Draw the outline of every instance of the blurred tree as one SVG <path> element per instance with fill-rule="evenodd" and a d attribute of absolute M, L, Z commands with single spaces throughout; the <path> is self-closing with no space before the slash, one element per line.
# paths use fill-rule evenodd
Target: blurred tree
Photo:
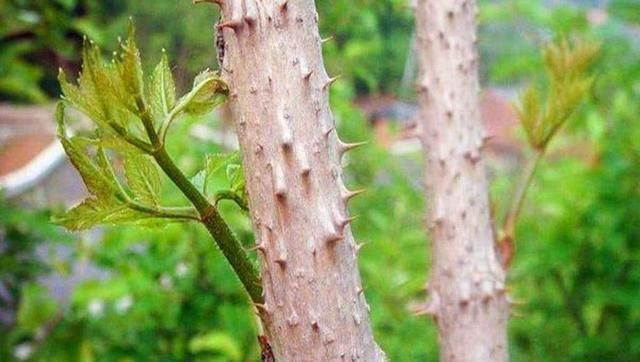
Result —
<path fill-rule="evenodd" d="M 426 198 L 429 202 L 427 217 L 427 226 L 431 236 L 433 265 L 428 286 L 429 299 L 421 313 L 431 314 L 439 327 L 440 361 L 508 361 L 507 326 L 509 308 L 505 291 L 506 274 L 494 247 L 494 235 L 489 211 L 488 184 L 481 153 L 485 142 L 479 108 L 478 56 L 476 46 L 475 1 L 436 2 L 423 0 L 418 2 L 416 9 L 416 19 L 420 73 L 418 81 L 418 96 L 420 107 L 421 132 L 420 136 L 425 152 Z"/>

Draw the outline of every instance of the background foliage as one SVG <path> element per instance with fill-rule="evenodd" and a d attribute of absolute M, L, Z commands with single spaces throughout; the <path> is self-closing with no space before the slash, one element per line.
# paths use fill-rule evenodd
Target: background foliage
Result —
<path fill-rule="evenodd" d="M 555 139 L 537 173 L 517 231 L 517 252 L 509 283 L 512 294 L 521 302 L 510 325 L 513 361 L 635 361 L 640 359 L 640 254 L 640 122 L 640 57 L 637 0 L 609 0 L 607 20 L 601 24 L 590 22 L 585 10 L 565 1 L 553 8 L 525 0 L 480 2 L 482 75 L 485 85 L 516 88 L 545 80 L 540 49 L 546 41 L 561 37 L 579 37 L 603 43 L 592 94 Z M 158 360 L 238 361 L 257 360 L 256 331 L 240 285 L 202 228 L 179 223 L 158 230 L 135 227 L 104 228 L 100 233 L 76 234 L 71 242 L 43 218 L 5 201 L 0 228 L 4 245 L 22 249 L 19 254 L 2 252 L 0 277 L 15 302 L 18 318 L 10 327 L 0 329 L 0 361 L 28 356 L 47 361 L 113 361 Z M 129 15 L 136 17 L 139 43 L 148 60 L 155 61 L 166 47 L 179 88 L 184 89 L 198 70 L 215 64 L 212 26 L 218 13 L 211 6 L 192 6 L 189 1 L 153 2 L 74 0 L 41 1 L 0 0 L 0 99 L 25 102 L 43 102 L 60 94 L 54 79 L 59 65 L 71 73 L 78 70 L 82 33 L 88 34 L 109 53 L 115 46 L 115 35 L 124 33 Z M 419 154 L 395 156 L 371 144 L 348 158 L 349 185 L 369 188 L 369 192 L 354 201 L 350 212 L 360 216 L 353 224 L 355 236 L 365 243 L 360 263 L 377 339 L 393 361 L 422 361 L 437 360 L 435 329 L 429 319 L 413 317 L 406 306 L 423 298 L 429 254 L 422 224 L 423 200 Z M 344 140 L 355 141 L 372 138 L 362 114 L 351 105 L 354 98 L 366 94 L 389 91 L 410 99 L 411 93 L 400 89 L 412 36 L 412 16 L 404 0 L 318 1 L 322 36 L 335 36 L 324 47 L 328 72 L 345 76 L 333 90 L 332 103 Z M 221 124 L 211 117 L 181 120 L 169 136 L 170 152 L 192 176 L 204 162 L 204 155 L 222 150 L 218 144 L 189 140 L 189 129 L 195 123 Z M 96 278 L 78 284 L 67 303 L 54 303 L 36 280 L 47 266 L 63 274 L 79 262 L 88 262 L 101 270 Z M 251 228 L 244 212 L 225 203 L 223 212 L 245 245 L 252 244 Z M 494 177 L 492 196 L 500 211 L 505 208 L 515 174 L 501 172 Z M 64 261 L 35 255 L 35 247 L 44 242 L 72 244 L 73 255 Z M 178 199 L 178 192 L 168 187 L 165 197 Z"/>

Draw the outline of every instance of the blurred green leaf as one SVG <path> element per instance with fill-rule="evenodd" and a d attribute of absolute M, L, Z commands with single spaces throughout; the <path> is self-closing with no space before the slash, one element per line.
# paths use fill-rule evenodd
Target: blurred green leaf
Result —
<path fill-rule="evenodd" d="M 242 356 L 239 346 L 236 343 L 229 335 L 223 332 L 213 331 L 202 335 L 196 336 L 190 340 L 189 345 L 190 350 L 195 353 L 206 352 L 212 352 L 220 354 L 230 361 L 240 361 Z"/>
<path fill-rule="evenodd" d="M 608 10 L 611 14 L 621 18 L 634 24 L 640 24 L 640 3 L 636 0 L 613 0 L 608 3 Z"/>
<path fill-rule="evenodd" d="M 568 41 L 564 40 L 557 44 L 550 44 L 544 50 L 543 55 L 546 71 L 549 78 L 549 89 L 544 106 L 541 95 L 535 87 L 531 86 L 522 94 L 517 112 L 527 135 L 529 143 L 535 149 L 544 150 L 557 132 L 576 109 L 593 85 L 594 78 L 589 75 L 588 68 L 594 61 L 599 52 L 600 45 L 579 40 L 571 46 Z"/>
<path fill-rule="evenodd" d="M 22 328 L 33 331 L 42 326 L 46 323 L 51 321 L 55 315 L 57 310 L 57 306 L 55 302 L 44 287 L 34 284 L 29 284 L 22 289 L 22 295 L 17 317 L 18 325 Z"/>

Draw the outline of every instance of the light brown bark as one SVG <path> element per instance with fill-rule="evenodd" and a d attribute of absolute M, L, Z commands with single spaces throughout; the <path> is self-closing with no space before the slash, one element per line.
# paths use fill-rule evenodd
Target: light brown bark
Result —
<path fill-rule="evenodd" d="M 487 180 L 481 154 L 484 140 L 479 104 L 478 59 L 476 44 L 476 1 L 460 0 L 419 0 L 416 9 L 416 20 L 420 73 L 418 83 L 421 122 L 420 135 L 426 153 L 425 167 L 428 210 L 427 220 L 431 241 L 433 263 L 429 285 L 429 300 L 424 311 L 432 314 L 438 326 L 441 361 L 484 361 L 499 362 L 508 360 L 506 331 L 509 309 L 505 293 L 505 273 L 497 257 L 489 213 Z"/>
<path fill-rule="evenodd" d="M 252 221 L 261 263 L 261 272 L 265 303 L 258 308 L 269 341 L 277 361 L 383 361 L 384 355 L 373 339 L 368 312 L 357 267 L 357 246 L 350 230 L 347 201 L 356 194 L 348 190 L 342 181 L 341 154 L 351 147 L 338 139 L 328 101 L 328 91 L 333 80 L 328 77 L 323 64 L 314 0 L 285 1 L 265 0 L 225 0 L 220 2 L 224 19 L 219 25 L 224 37 L 223 76 L 231 88 L 230 105 L 243 155 Z"/>

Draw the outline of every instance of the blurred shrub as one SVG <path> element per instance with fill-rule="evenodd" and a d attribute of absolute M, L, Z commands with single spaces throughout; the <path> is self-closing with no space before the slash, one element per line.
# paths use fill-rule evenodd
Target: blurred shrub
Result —
<path fill-rule="evenodd" d="M 63 68 L 69 73 L 77 73 L 79 69 L 82 38 L 86 36 L 101 44 L 105 37 L 104 29 L 114 18 L 122 15 L 125 10 L 126 1 L 70 0 L 1 0 L 0 5 L 0 68 L 0 100 L 34 103 L 44 102 L 53 97 L 58 97 L 60 91 L 57 80 L 58 69 Z"/>
<path fill-rule="evenodd" d="M 218 17 L 217 7 L 207 3 L 195 6 L 189 1 L 175 1 L 155 2 L 142 1 L 54 0 L 2 0 L 0 16 L 0 100 L 31 102 L 41 102 L 60 93 L 55 79 L 58 67 L 65 68 L 70 75 L 78 72 L 81 37 L 85 34 L 107 50 L 113 50 L 111 39 L 123 34 L 128 18 L 132 15 L 136 20 L 139 42 L 145 54 L 159 54 L 164 47 L 175 61 L 174 72 L 179 88 L 187 86 L 189 81 L 204 67 L 217 68 L 213 27 Z M 324 47 L 328 67 L 331 73 L 340 73 L 352 81 L 359 93 L 396 90 L 402 76 L 411 41 L 412 17 L 405 0 L 389 0 L 383 1 L 359 0 L 357 1 L 318 2 L 323 37 L 334 37 Z"/>
<path fill-rule="evenodd" d="M 49 266 L 45 261 L 46 249 L 42 247 L 45 240 L 53 241 L 68 240 L 56 227 L 50 224 L 49 219 L 50 213 L 46 210 L 33 211 L 23 210 L 16 205 L 9 203 L 0 193 L 0 360 L 12 360 L 13 347 L 19 345 L 23 339 L 30 338 L 31 333 L 51 319 L 56 311 L 56 306 L 43 287 L 37 284 L 37 279 L 49 270 Z"/>
<path fill-rule="evenodd" d="M 393 92 L 397 90 L 401 80 L 410 48 L 413 25 L 413 19 L 411 11 L 406 0 L 357 0 L 353 1 L 317 1 L 318 12 L 320 16 L 321 35 L 326 38 L 333 37 L 323 45 L 325 60 L 329 73 L 342 75 L 352 83 L 357 93 Z"/>
<path fill-rule="evenodd" d="M 636 0 L 611 0 L 608 8 L 609 12 L 613 15 L 620 18 L 636 24 L 640 24 L 640 3 Z"/>
<path fill-rule="evenodd" d="M 44 345 L 38 351 L 41 360 L 74 361 L 152 360 L 173 361 L 199 360 L 214 361 L 243 361 L 256 356 L 258 352 L 250 309 L 242 290 L 226 263 L 205 232 L 194 225 L 170 225 L 160 230 L 128 227 L 110 230 L 103 239 L 92 243 L 85 241 L 79 247 L 79 258 L 86 258 L 108 274 L 105 278 L 83 282 L 74 290 L 68 312 Z"/>
<path fill-rule="evenodd" d="M 218 13 L 214 6 L 200 5 L 196 9 L 190 1 L 149 2 L 127 1 L 120 0 L 107 2 L 96 0 L 1 0 L 0 5 L 0 81 L 0 100 L 34 103 L 43 102 L 50 98 L 58 97 L 60 92 L 56 78 L 60 67 L 70 74 L 76 74 L 79 69 L 82 39 L 85 34 L 108 51 L 113 49 L 113 41 L 118 35 L 122 35 L 129 17 L 135 17 L 139 28 L 140 42 L 145 53 L 159 55 L 163 48 L 175 56 L 177 67 L 175 71 L 179 86 L 185 86 L 204 67 L 216 68 L 213 28 Z"/>
<path fill-rule="evenodd" d="M 640 270 L 637 261 L 640 256 L 640 148 L 637 141 L 640 136 L 640 124 L 635 117 L 640 111 L 640 105 L 632 100 L 640 97 L 640 47 L 633 33 L 633 27 L 614 12 L 604 24 L 589 25 L 582 9 L 564 6 L 548 13 L 531 2 L 523 12 L 523 3 L 509 5 L 496 6 L 491 22 L 500 22 L 523 17 L 538 24 L 533 33 L 572 37 L 576 35 L 603 43 L 593 95 L 568 125 L 569 132 L 552 147 L 550 161 L 543 163 L 534 183 L 516 238 L 518 250 L 511 276 L 512 293 L 524 303 L 515 307 L 516 316 L 511 323 L 512 356 L 517 361 L 637 361 L 640 357 L 639 331 L 640 327 L 640 295 L 637 287 L 640 283 Z M 530 73 L 530 68 L 542 69 L 525 56 L 517 57 L 505 52 L 498 54 L 498 62 L 514 72 L 489 79 L 499 83 L 528 78 L 539 79 L 540 74 Z M 498 200 L 509 190 L 503 177 L 495 185 L 494 194 Z M 533 41 L 522 54 L 527 54 L 537 46 Z M 527 38 L 532 32 L 524 32 L 520 37 Z M 584 155 L 578 159 L 568 153 Z M 516 63 L 528 65 L 521 68 Z"/>

